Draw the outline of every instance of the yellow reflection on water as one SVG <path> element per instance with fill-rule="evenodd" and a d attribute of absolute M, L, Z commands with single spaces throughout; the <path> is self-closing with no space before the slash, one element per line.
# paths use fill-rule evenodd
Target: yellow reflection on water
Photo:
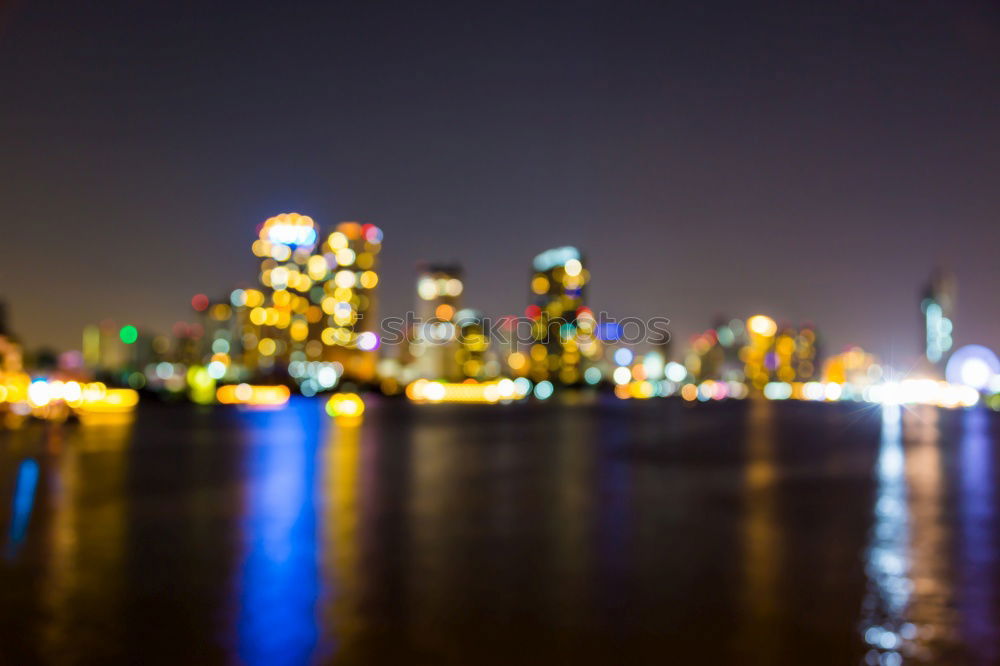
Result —
<path fill-rule="evenodd" d="M 73 654 L 74 646 L 69 643 L 70 637 L 79 634 L 83 626 L 113 642 L 121 614 L 122 573 L 126 532 L 126 476 L 131 428 L 131 422 L 120 422 L 95 428 L 52 428 L 48 431 L 46 448 L 51 456 L 48 466 L 48 495 L 45 499 L 49 527 L 46 569 L 40 595 L 47 612 L 43 631 L 44 649 L 52 660 L 59 661 Z M 86 615 L 81 618 L 78 608 L 88 609 Z M 79 571 L 87 571 L 85 579 L 78 575 Z"/>
<path fill-rule="evenodd" d="M 332 603 L 326 611 L 325 625 L 333 627 L 334 641 L 339 643 L 359 634 L 362 628 L 356 601 L 360 596 L 358 572 L 360 555 L 359 535 L 360 513 L 359 497 L 361 454 L 361 429 L 360 420 L 346 423 L 332 421 L 323 460 L 324 490 L 327 496 L 327 509 L 323 526 L 326 555 L 324 567 L 328 569 L 324 576 L 327 581 L 332 581 Z"/>
<path fill-rule="evenodd" d="M 775 656 L 774 651 L 778 641 L 768 639 L 768 628 L 772 623 L 778 610 L 776 601 L 779 597 L 777 589 L 781 567 L 782 537 L 778 521 L 775 488 L 777 477 L 774 417 L 774 404 L 764 400 L 754 400 L 749 403 L 744 477 L 746 516 L 744 523 L 744 561 L 746 580 L 744 607 L 749 611 L 744 615 L 743 642 L 752 646 L 754 653 L 764 658 L 764 662 Z"/>

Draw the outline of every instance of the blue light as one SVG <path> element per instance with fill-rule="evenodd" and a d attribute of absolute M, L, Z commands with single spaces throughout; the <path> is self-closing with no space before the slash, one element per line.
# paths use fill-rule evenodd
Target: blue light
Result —
<path fill-rule="evenodd" d="M 546 400 L 553 394 L 554 390 L 553 384 L 545 379 L 534 386 L 534 396 L 540 400 Z"/>
<path fill-rule="evenodd" d="M 580 253 L 575 247 L 569 246 L 565 246 L 548 250 L 538 255 L 534 259 L 533 264 L 536 270 L 542 272 L 547 271 L 558 266 L 562 266 L 572 259 L 580 260 Z"/>
<path fill-rule="evenodd" d="M 599 339 L 604 342 L 611 342 L 616 341 L 622 337 L 622 326 L 616 322 L 602 322 L 597 325 L 596 334 Z"/>
<path fill-rule="evenodd" d="M 15 556 L 18 547 L 23 540 L 30 520 L 39 473 L 38 463 L 33 459 L 26 459 L 19 466 L 13 502 L 11 523 L 9 529 L 8 539 L 7 558 Z"/>
<path fill-rule="evenodd" d="M 614 353 L 614 360 L 617 365 L 622 366 L 627 366 L 632 362 L 634 355 L 632 351 L 626 348 L 619 348 Z"/>
<path fill-rule="evenodd" d="M 316 463 L 320 433 L 320 414 L 314 401 L 293 398 L 286 409 L 279 411 L 250 411 L 239 413 L 246 437 L 245 488 L 243 531 L 244 557 L 239 581 L 238 646 L 240 661 L 247 664 L 304 664 L 313 658 L 319 635 L 316 608 L 320 593 L 320 577 L 317 564 Z"/>

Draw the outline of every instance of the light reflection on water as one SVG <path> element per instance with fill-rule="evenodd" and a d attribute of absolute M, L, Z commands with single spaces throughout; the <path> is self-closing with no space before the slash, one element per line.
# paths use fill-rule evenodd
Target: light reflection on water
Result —
<path fill-rule="evenodd" d="M 962 634 L 971 645 L 982 646 L 982 663 L 1000 663 L 1000 621 L 994 601 L 998 584 L 996 568 L 1000 553 L 998 543 L 994 475 L 988 430 L 988 415 L 985 410 L 975 409 L 963 413 L 963 435 L 960 445 L 959 461 L 961 550 L 962 556 L 961 598 Z"/>
<path fill-rule="evenodd" d="M 294 400 L 283 410 L 264 412 L 150 406 L 131 424 L 63 428 L 40 439 L 40 429 L 0 435 L 0 491 L 4 503 L 0 533 L 15 556 L 0 561 L 8 570 L 0 619 L 0 662 L 61 663 L 82 652 L 106 663 L 139 663 L 149 653 L 177 659 L 197 649 L 203 661 L 255 663 L 407 663 L 416 655 L 428 663 L 517 663 L 523 644 L 551 663 L 647 663 L 651 654 L 695 663 L 710 640 L 720 663 L 807 663 L 818 654 L 830 663 L 1000 664 L 996 413 L 885 409 L 883 415 L 830 407 L 828 428 L 820 428 L 805 405 L 719 405 L 714 413 L 678 404 L 673 412 L 617 403 L 600 410 L 531 405 L 508 410 L 416 409 L 397 403 L 370 404 L 364 425 L 346 427 L 328 422 L 318 401 Z M 38 463 L 33 507 L 27 508 L 33 461 Z"/>
<path fill-rule="evenodd" d="M 296 399 L 284 409 L 273 411 L 248 411 L 241 413 L 246 445 L 243 535 L 245 552 L 239 573 L 238 652 L 242 662 L 249 664 L 296 664 L 308 662 L 315 649 L 319 632 L 316 607 L 320 582 L 317 563 L 316 517 L 314 498 L 316 450 L 319 440 L 320 423 L 313 403 Z"/>
<path fill-rule="evenodd" d="M 916 628 L 906 617 L 913 585 L 910 575 L 910 515 L 907 504 L 907 493 L 905 455 L 902 440 L 902 417 L 899 405 L 887 405 L 883 407 L 880 447 L 876 465 L 877 486 L 874 513 L 875 520 L 865 558 L 865 569 L 868 580 L 868 586 L 862 609 L 862 631 L 865 642 L 872 647 L 865 656 L 865 663 L 891 666 L 902 663 L 902 655 L 908 651 L 910 642 L 916 636 Z"/>

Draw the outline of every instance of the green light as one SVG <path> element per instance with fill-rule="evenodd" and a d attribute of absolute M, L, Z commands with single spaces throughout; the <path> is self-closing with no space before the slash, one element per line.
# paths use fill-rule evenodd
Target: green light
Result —
<path fill-rule="evenodd" d="M 119 334 L 120 339 L 126 344 L 132 344 L 136 342 L 138 337 L 138 332 L 135 326 L 129 325 L 121 327 Z"/>

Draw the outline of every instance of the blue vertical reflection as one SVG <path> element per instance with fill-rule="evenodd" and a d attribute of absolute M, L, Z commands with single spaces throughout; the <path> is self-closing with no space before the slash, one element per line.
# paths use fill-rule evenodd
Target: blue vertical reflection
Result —
<path fill-rule="evenodd" d="M 39 473 L 38 463 L 33 459 L 26 459 L 19 465 L 13 501 L 11 522 L 9 529 L 6 554 L 8 558 L 13 558 L 16 554 L 19 546 L 25 535 L 31 515 Z"/>
<path fill-rule="evenodd" d="M 316 647 L 318 632 L 316 608 L 320 584 L 317 563 L 316 515 L 314 501 L 316 443 L 318 439 L 319 421 L 313 402 L 295 399 L 281 411 L 243 412 L 240 417 L 247 428 L 246 502 L 243 526 L 245 553 L 240 582 L 240 603 L 238 625 L 239 654 L 242 662 L 250 664 L 298 664 L 307 662 Z"/>
<path fill-rule="evenodd" d="M 969 409 L 963 413 L 963 434 L 960 446 L 960 520 L 962 540 L 962 631 L 968 645 L 981 647 L 985 652 L 981 656 L 985 663 L 998 663 L 1000 659 L 1000 635 L 993 600 L 997 586 L 996 564 L 998 556 L 992 458 L 993 454 L 987 432 L 987 415 L 983 409 Z"/>
<path fill-rule="evenodd" d="M 909 537 L 910 527 L 905 470 L 905 456 L 902 443 L 901 408 L 897 405 L 887 405 L 883 407 L 880 450 L 877 461 L 877 490 L 873 528 L 866 553 L 866 573 L 868 580 L 868 589 L 863 603 L 862 630 L 865 642 L 871 647 L 865 657 L 865 663 L 892 666 L 900 664 L 908 643 L 916 636 L 915 627 L 905 619 L 913 584 L 909 576 L 910 562 Z"/>

